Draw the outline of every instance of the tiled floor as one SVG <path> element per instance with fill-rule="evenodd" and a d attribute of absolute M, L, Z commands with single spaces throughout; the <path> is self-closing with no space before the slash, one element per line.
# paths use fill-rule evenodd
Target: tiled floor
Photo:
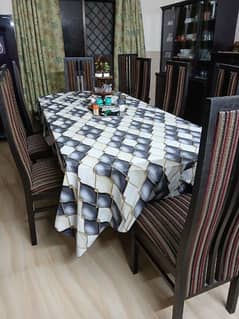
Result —
<path fill-rule="evenodd" d="M 75 250 L 74 241 L 54 231 L 52 218 L 38 218 L 37 223 L 39 245 L 33 248 L 30 243 L 26 219 L 23 189 L 13 161 L 6 143 L 0 142 L 0 278 L 0 319 L 40 319 L 51 318 L 64 319 L 68 318 L 75 319 L 107 319 L 133 319 L 150 318 L 170 319 L 172 298 L 172 294 L 155 270 L 146 261 L 142 259 L 143 269 L 138 275 L 132 275 L 128 267 L 126 254 L 128 242 L 126 236 L 119 236 L 110 230 L 104 233 L 89 250 L 85 255 L 78 259 L 75 256 Z M 227 286 L 223 286 L 211 292 L 186 301 L 184 319 L 217 319 L 238 318 L 239 314 L 229 315 L 224 308 L 227 290 Z"/>

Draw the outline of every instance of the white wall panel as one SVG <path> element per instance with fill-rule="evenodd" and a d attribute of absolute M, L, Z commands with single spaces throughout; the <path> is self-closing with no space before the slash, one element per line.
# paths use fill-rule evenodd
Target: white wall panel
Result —
<path fill-rule="evenodd" d="M 0 3 L 0 14 L 12 14 L 12 1 L 10 0 L 1 0 Z"/>

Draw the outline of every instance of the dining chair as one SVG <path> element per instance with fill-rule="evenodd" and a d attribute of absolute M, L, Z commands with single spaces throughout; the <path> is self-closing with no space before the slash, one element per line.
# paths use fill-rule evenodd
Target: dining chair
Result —
<path fill-rule="evenodd" d="M 64 60 L 65 79 L 66 85 L 66 90 L 69 91 L 92 91 L 94 88 L 94 58 L 92 57 L 65 57 Z"/>
<path fill-rule="evenodd" d="M 137 58 L 136 61 L 136 66 L 135 85 L 135 89 L 133 95 L 135 97 L 147 103 L 149 103 L 150 80 L 151 78 L 151 58 Z"/>
<path fill-rule="evenodd" d="M 187 95 L 188 95 L 188 88 L 189 80 L 191 69 L 189 62 L 173 61 L 169 60 L 166 64 L 165 84 L 164 85 L 163 102 L 162 109 L 175 115 L 183 117 L 185 112 Z"/>
<path fill-rule="evenodd" d="M 26 136 L 27 145 L 30 156 L 32 160 L 36 160 L 40 158 L 48 157 L 51 153 L 51 149 L 47 143 L 46 142 L 42 134 L 43 133 L 37 133 L 29 135 L 27 134 L 30 132 L 27 132 L 19 112 L 18 104 L 16 100 L 16 97 L 14 89 L 13 84 L 12 78 L 10 72 L 6 67 L 6 65 L 2 65 L 4 66 L 1 66 L 0 71 L 4 72 L 5 76 L 5 86 L 6 86 L 12 101 L 11 105 L 12 107 L 12 111 L 15 115 L 16 119 L 19 123 L 18 125 L 22 126 L 22 130 L 24 131 L 24 135 Z M 9 108 L 4 111 L 9 112 Z M 5 106 L 5 103 L 2 108 L 2 110 Z M 3 119 L 4 118 L 3 114 L 1 114 Z"/>
<path fill-rule="evenodd" d="M 118 57 L 118 67 L 119 87 L 119 91 L 128 94 L 132 96 L 133 95 L 135 90 L 136 70 L 136 64 L 137 54 L 119 54 Z"/>
<path fill-rule="evenodd" d="M 156 265 L 162 275 L 174 292 L 173 312 L 172 319 L 183 319 L 184 300 L 230 281 L 229 292 L 226 307 L 230 314 L 235 312 L 239 291 L 239 183 L 238 175 L 239 171 L 239 96 L 234 97 L 226 97 L 212 98 L 207 100 L 205 111 L 205 120 L 202 133 L 197 167 L 192 194 L 185 194 L 174 197 L 148 203 L 136 221 L 132 231 L 131 252 L 131 268 L 133 273 L 137 273 L 139 252 L 143 250 L 155 266 Z"/>
<path fill-rule="evenodd" d="M 0 110 L 4 120 L 4 126 L 5 132 L 12 154 L 20 175 L 24 189 L 31 240 L 32 245 L 37 245 L 37 240 L 35 218 L 36 213 L 45 211 L 56 206 L 63 178 L 63 173 L 58 167 L 56 159 L 50 158 L 45 158 L 40 160 L 35 163 L 31 161 L 28 146 L 28 142 L 24 127 L 21 121 L 19 121 L 19 115 L 16 111 L 16 101 L 9 85 L 9 71 L 5 68 L 0 71 Z M 57 201 L 52 206 L 52 200 Z M 46 204 L 46 201 L 50 201 L 50 205 Z"/>
<path fill-rule="evenodd" d="M 213 85 L 212 89 L 211 96 L 231 96 L 239 94 L 239 66 L 234 65 L 222 64 L 216 64 L 213 77 Z"/>

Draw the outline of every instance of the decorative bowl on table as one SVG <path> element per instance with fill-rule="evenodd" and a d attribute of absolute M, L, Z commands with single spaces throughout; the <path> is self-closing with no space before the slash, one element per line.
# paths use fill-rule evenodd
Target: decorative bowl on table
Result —
<path fill-rule="evenodd" d="M 112 87 L 110 86 L 105 85 L 102 87 L 95 87 L 93 91 L 93 94 L 103 96 L 109 95 L 113 94 Z"/>

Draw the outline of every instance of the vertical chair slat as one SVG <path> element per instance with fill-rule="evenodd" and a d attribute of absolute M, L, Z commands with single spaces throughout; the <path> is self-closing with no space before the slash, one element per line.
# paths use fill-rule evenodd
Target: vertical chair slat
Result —
<path fill-rule="evenodd" d="M 94 86 L 94 62 L 93 57 L 67 57 L 64 59 L 65 71 L 65 75 L 66 87 L 67 91 L 88 90 L 93 90 Z"/>
<path fill-rule="evenodd" d="M 173 115 L 174 113 L 177 117 L 178 116 L 183 113 L 184 110 L 182 109 L 183 101 L 183 96 L 185 84 L 186 76 L 186 67 L 182 66 L 180 66 L 179 69 L 178 82 L 177 86 L 176 97 L 175 101 Z"/>
<path fill-rule="evenodd" d="M 163 108 L 165 111 L 169 111 L 170 105 L 170 99 L 172 87 L 173 69 L 173 65 L 169 65 L 169 63 L 166 67 L 166 72 L 165 91 L 164 95 Z"/>
<path fill-rule="evenodd" d="M 135 80 L 133 93 L 131 95 L 147 103 L 149 102 L 150 79 L 151 75 L 151 58 L 138 58 L 137 57 L 136 62 L 135 71 L 136 69 L 135 76 Z"/>
<path fill-rule="evenodd" d="M 136 62 L 137 54 L 119 54 L 118 57 L 118 64 L 119 84 L 119 91 L 120 91 L 127 94 L 132 95 L 135 89 L 135 74 Z"/>
<path fill-rule="evenodd" d="M 185 112 L 186 103 L 188 88 L 189 78 L 191 69 L 190 67 L 190 63 L 174 61 L 167 61 L 166 67 L 165 84 L 163 103 L 162 107 L 164 111 L 170 112 L 178 116 L 183 117 Z"/>
<path fill-rule="evenodd" d="M 225 71 L 221 69 L 218 72 L 217 80 L 216 85 L 214 96 L 222 96 L 223 86 L 225 75 Z"/>
<path fill-rule="evenodd" d="M 233 96 L 239 93 L 238 91 L 239 87 L 238 88 L 239 80 L 239 66 L 233 65 L 217 63 L 215 67 L 213 78 L 213 83 L 211 92 L 211 96 L 219 97 L 222 96 Z"/>
<path fill-rule="evenodd" d="M 28 111 L 26 107 L 26 103 L 23 91 L 23 88 L 20 74 L 19 69 L 15 61 L 12 61 L 13 70 L 15 83 L 16 84 L 17 96 L 19 103 L 18 102 L 19 108 L 19 110 L 28 135 L 33 134 L 33 129 L 31 119 Z"/>
<path fill-rule="evenodd" d="M 238 86 L 239 77 L 239 73 L 235 72 L 231 72 L 230 74 L 230 78 L 228 86 L 227 96 L 237 95 L 236 94 Z"/>

